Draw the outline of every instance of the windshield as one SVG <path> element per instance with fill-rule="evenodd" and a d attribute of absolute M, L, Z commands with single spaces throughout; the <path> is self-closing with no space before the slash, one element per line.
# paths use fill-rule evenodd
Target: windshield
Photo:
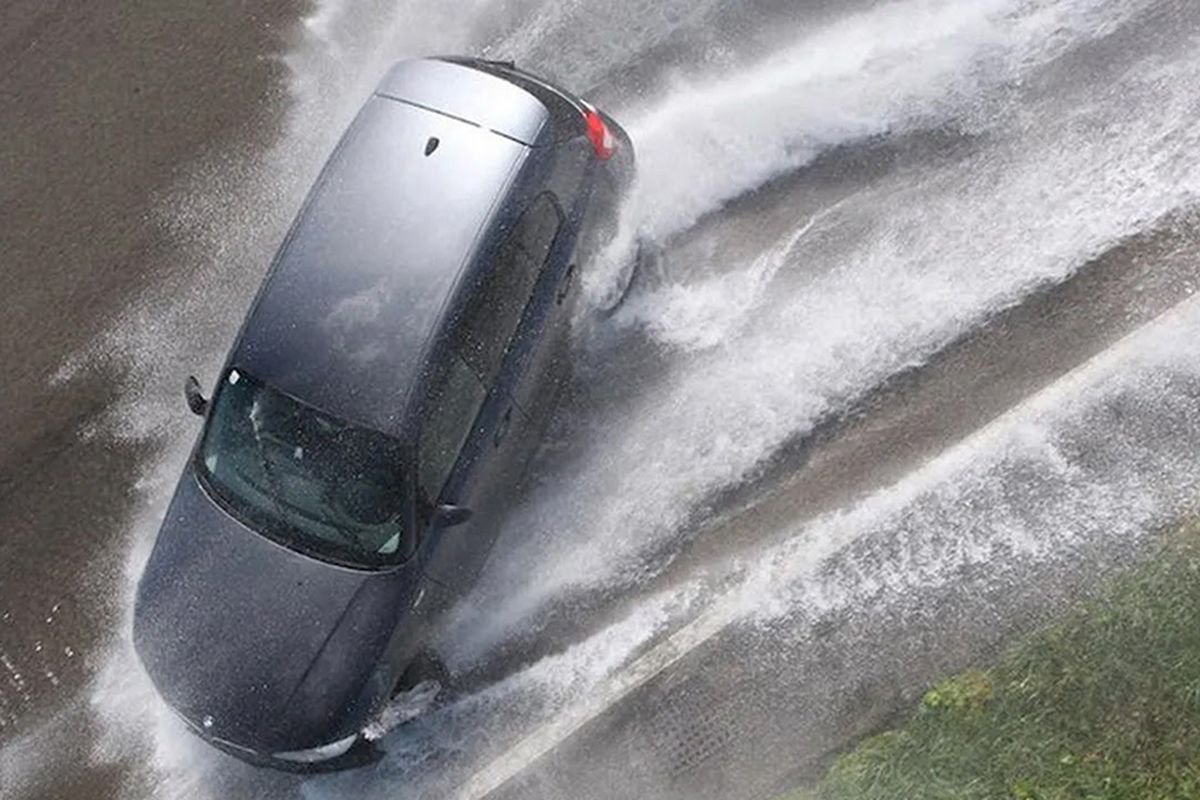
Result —
<path fill-rule="evenodd" d="M 400 443 L 387 435 L 342 421 L 277 391 L 234 368 L 227 373 L 216 394 L 213 411 L 200 449 L 199 470 L 218 496 L 265 535 L 295 549 L 327 560 L 374 567 L 397 563 L 409 555 L 412 543 L 404 530 L 405 497 Z"/>

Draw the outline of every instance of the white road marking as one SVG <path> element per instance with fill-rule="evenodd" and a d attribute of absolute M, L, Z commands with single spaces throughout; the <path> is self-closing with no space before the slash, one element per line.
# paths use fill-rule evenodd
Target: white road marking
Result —
<path fill-rule="evenodd" d="M 607 683 L 586 702 L 565 710 L 559 717 L 531 733 L 478 772 L 458 790 L 459 800 L 482 800 L 522 772 L 543 756 L 560 745 L 586 724 L 617 704 L 634 691 L 699 647 L 744 615 L 742 603 L 724 602 L 724 598 L 629 665 L 625 670 L 612 676 Z M 1061 396 L 1075 392 L 1092 382 L 1090 372 L 1111 368 L 1131 355 L 1139 343 L 1193 313 L 1200 314 L 1200 294 L 1177 304 L 1149 322 L 1127 334 L 1110 347 L 1077 366 L 950 447 L 916 471 L 923 472 L 953 453 L 972 448 L 996 431 L 1010 425 L 1028 413 L 1059 405 Z"/>
<path fill-rule="evenodd" d="M 729 625 L 740 613 L 736 604 L 719 603 L 683 627 L 631 664 L 626 670 L 613 676 L 588 702 L 567 710 L 564 714 L 528 736 L 476 774 L 460 790 L 457 796 L 464 800 L 480 800 L 500 787 L 542 756 L 559 745 L 585 724 L 615 705 L 632 692 L 688 654 Z"/>

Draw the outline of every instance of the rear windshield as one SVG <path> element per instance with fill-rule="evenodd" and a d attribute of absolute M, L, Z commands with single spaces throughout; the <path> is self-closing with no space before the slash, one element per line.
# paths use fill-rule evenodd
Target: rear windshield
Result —
<path fill-rule="evenodd" d="M 376 567 L 400 562 L 409 556 L 414 543 L 404 524 L 406 510 L 401 448 L 395 438 L 345 422 L 277 391 L 236 368 L 227 372 L 214 399 L 214 406 L 200 450 L 198 467 L 206 483 L 233 511 L 266 536 L 314 557 L 355 566 Z"/>

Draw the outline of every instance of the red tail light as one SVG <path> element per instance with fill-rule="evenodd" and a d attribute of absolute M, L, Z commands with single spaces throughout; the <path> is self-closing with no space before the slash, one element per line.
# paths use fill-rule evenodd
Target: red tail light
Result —
<path fill-rule="evenodd" d="M 608 160 L 616 150 L 617 141 L 599 113 L 595 109 L 587 106 L 584 113 L 587 129 L 587 134 L 598 158 L 602 160 Z"/>

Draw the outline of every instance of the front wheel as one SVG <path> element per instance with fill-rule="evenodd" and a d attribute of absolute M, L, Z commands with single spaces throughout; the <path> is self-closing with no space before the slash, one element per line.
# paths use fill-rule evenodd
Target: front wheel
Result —
<path fill-rule="evenodd" d="M 416 657 L 405 670 L 393 689 L 390 700 L 377 719 L 366 728 L 368 739 L 377 739 L 433 710 L 449 697 L 450 673 L 438 657 L 431 653 L 423 652 Z"/>
<path fill-rule="evenodd" d="M 392 693 L 394 699 L 406 694 L 411 694 L 425 686 L 428 692 L 431 685 L 436 686 L 435 699 L 444 699 L 450 692 L 451 675 L 448 669 L 440 658 L 435 653 L 428 651 L 422 651 L 410 663 L 401 675 Z"/>

